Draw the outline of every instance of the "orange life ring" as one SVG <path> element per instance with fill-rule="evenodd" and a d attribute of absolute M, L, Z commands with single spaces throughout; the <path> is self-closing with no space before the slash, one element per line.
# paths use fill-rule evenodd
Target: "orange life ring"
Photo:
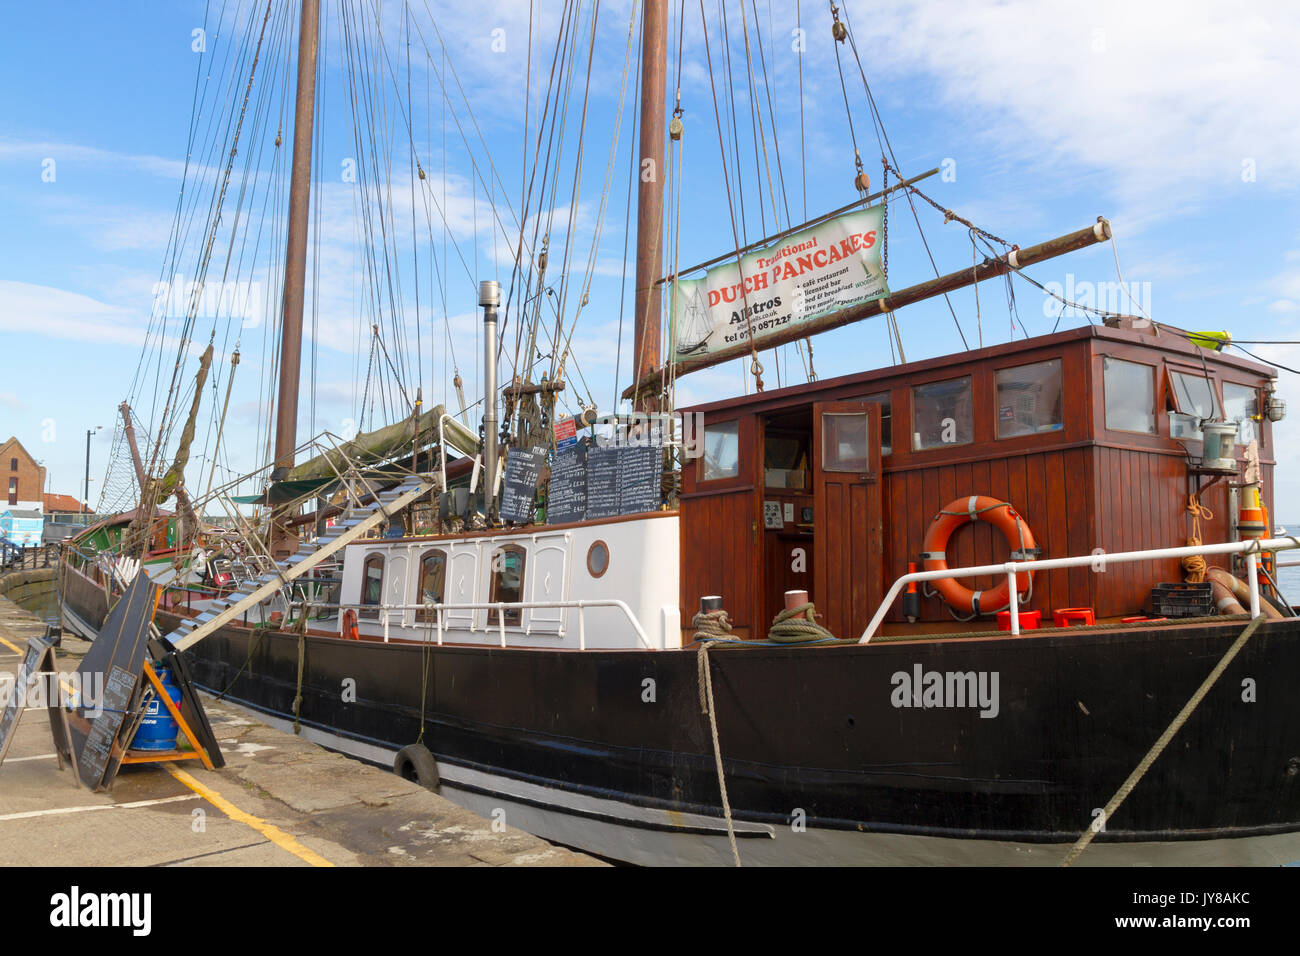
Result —
<path fill-rule="evenodd" d="M 924 538 L 922 555 L 924 571 L 948 570 L 945 548 L 954 531 L 971 521 L 978 520 L 984 521 L 1001 530 L 1011 549 L 1010 560 L 1031 560 L 1038 552 L 1032 532 L 1025 521 L 1010 504 L 991 497 L 974 495 L 952 501 L 935 517 Z M 1008 580 L 1004 576 L 995 587 L 987 591 L 971 590 L 952 578 L 937 579 L 931 583 L 949 606 L 958 611 L 977 614 L 990 614 L 1009 606 Z M 1023 572 L 1017 575 L 1017 591 L 1024 591 L 1031 585 L 1033 572 Z"/>
<path fill-rule="evenodd" d="M 342 622 L 342 636 L 347 639 L 355 640 L 359 640 L 359 632 L 357 611 L 350 608 L 344 611 Z"/>

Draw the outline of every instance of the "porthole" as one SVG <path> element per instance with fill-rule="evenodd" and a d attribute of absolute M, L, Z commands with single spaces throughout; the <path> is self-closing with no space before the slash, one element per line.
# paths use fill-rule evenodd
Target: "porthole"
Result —
<path fill-rule="evenodd" d="M 608 569 L 610 556 L 608 547 L 603 540 L 596 540 L 589 548 L 587 556 L 587 567 L 590 575 L 594 578 L 598 578 L 604 575 Z"/>

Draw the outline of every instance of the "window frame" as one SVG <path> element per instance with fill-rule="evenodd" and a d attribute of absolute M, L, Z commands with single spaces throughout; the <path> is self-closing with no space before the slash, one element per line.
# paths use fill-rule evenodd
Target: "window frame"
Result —
<path fill-rule="evenodd" d="M 425 575 L 425 563 L 432 559 L 441 558 L 442 564 L 442 594 L 437 604 L 446 605 L 447 568 L 449 556 L 447 550 L 441 547 L 427 549 L 421 553 L 416 564 L 416 603 L 424 604 L 424 594 L 423 583 Z M 420 622 L 437 622 L 437 611 L 421 607 L 416 614 L 416 620 Z"/>
<path fill-rule="evenodd" d="M 1100 356 L 1102 360 L 1101 374 L 1102 394 L 1102 425 L 1107 430 L 1124 434 L 1157 437 L 1161 436 L 1161 398 L 1163 394 L 1160 379 L 1160 366 L 1104 353 Z M 1152 418 L 1151 431 L 1138 431 L 1110 426 L 1107 412 L 1106 361 L 1120 362 L 1145 368 L 1151 371 L 1150 413 Z"/>
<path fill-rule="evenodd" d="M 948 449 L 980 444 L 978 426 L 979 418 L 976 395 L 976 370 L 972 369 L 960 374 L 913 384 L 908 387 L 910 428 L 908 445 L 912 454 L 941 453 Z M 970 437 L 966 440 L 949 443 L 941 443 L 924 447 L 917 447 L 917 413 L 918 409 L 917 390 L 932 386 L 964 380 L 968 383 L 968 393 L 971 408 L 969 426 Z"/>
<path fill-rule="evenodd" d="M 1256 441 L 1262 455 L 1264 447 L 1264 434 L 1263 423 L 1265 419 L 1263 411 L 1263 385 L 1238 382 L 1220 378 L 1218 382 L 1221 399 L 1222 413 L 1225 421 L 1233 421 L 1228 416 L 1226 405 L 1227 399 L 1227 386 L 1233 386 L 1249 390 L 1254 393 L 1257 410 L 1256 414 L 1260 416 L 1258 421 L 1251 419 L 1257 432 Z M 1244 449 L 1250 443 L 1240 441 L 1240 422 L 1236 441 L 1236 445 Z"/>
<path fill-rule="evenodd" d="M 379 609 L 383 602 L 383 592 L 386 576 L 386 556 L 381 552 L 371 552 L 363 559 L 358 614 L 359 618 L 378 619 Z M 367 586 L 369 579 L 369 570 L 376 561 L 380 570 L 377 601 L 372 602 L 367 599 Z"/>
<path fill-rule="evenodd" d="M 1197 430 L 1196 434 L 1173 436 L 1173 422 L 1167 407 L 1164 411 L 1170 438 L 1176 441 L 1192 441 L 1199 442 L 1203 440 L 1203 431 L 1199 429 L 1200 422 L 1223 416 L 1223 405 L 1219 386 L 1220 380 L 1214 368 L 1208 369 L 1191 366 L 1185 366 L 1166 360 L 1164 390 L 1167 404 L 1173 404 L 1173 413 L 1197 419 Z M 1182 375 L 1203 381 L 1208 377 L 1212 401 L 1212 408 L 1208 417 L 1203 417 L 1193 410 L 1185 410 L 1175 375 Z"/>
<path fill-rule="evenodd" d="M 1066 427 L 1065 420 L 1065 397 L 1066 393 L 1065 378 L 1065 363 L 1061 354 L 1012 365 L 997 367 L 992 370 L 993 406 L 994 417 L 993 424 L 993 441 L 1010 441 L 1018 439 L 1030 439 L 1048 435 L 1058 435 L 1064 433 Z M 1005 436 L 1000 433 L 1002 421 L 1000 417 L 999 378 L 1002 373 L 1035 366 L 1049 365 L 1053 363 L 1058 366 L 1061 397 L 1061 408 L 1060 421 L 1055 427 L 1045 430 L 1033 430 Z"/>
<path fill-rule="evenodd" d="M 518 602 L 525 602 L 528 550 L 519 544 L 509 543 L 495 547 L 491 553 L 489 568 L 489 590 L 488 597 L 489 603 L 514 603 L 503 601 L 499 595 L 500 580 L 505 566 L 499 571 L 494 568 L 498 554 L 518 554 L 520 561 L 519 576 L 519 593 Z M 504 626 L 511 627 L 518 627 L 522 625 L 522 608 L 503 608 Z M 500 626 L 497 608 L 488 608 L 487 626 Z"/>
<path fill-rule="evenodd" d="M 712 487 L 724 482 L 738 482 L 743 476 L 742 461 L 744 456 L 743 440 L 740 416 L 716 420 L 706 421 L 703 426 L 701 441 L 702 449 L 696 464 L 696 484 Z M 707 442 L 710 430 L 730 425 L 735 431 L 736 462 L 734 472 L 729 474 L 706 477 L 705 469 L 708 456 Z"/>

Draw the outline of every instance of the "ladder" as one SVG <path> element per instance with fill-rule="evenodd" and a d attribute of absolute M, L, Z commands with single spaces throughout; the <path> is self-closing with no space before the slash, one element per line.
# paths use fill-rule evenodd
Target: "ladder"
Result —
<path fill-rule="evenodd" d="M 256 577 L 244 582 L 233 592 L 224 596 L 196 617 L 184 619 L 165 639 L 177 652 L 189 648 L 264 600 L 385 520 L 429 492 L 437 483 L 436 476 L 411 475 L 389 490 L 376 493 L 368 504 L 346 513 L 334 527 L 315 541 L 303 544 L 297 552 Z"/>

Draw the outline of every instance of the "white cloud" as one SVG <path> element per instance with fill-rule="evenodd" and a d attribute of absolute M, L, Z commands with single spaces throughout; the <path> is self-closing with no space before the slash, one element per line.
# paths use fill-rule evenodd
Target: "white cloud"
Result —
<path fill-rule="evenodd" d="M 0 330 L 35 334 L 84 342 L 110 342 L 138 347 L 142 344 L 147 316 L 140 311 L 113 306 L 84 295 L 46 286 L 0 279 Z"/>
<path fill-rule="evenodd" d="M 1284 0 L 1240 6 L 1199 1 L 1173 5 L 1110 0 L 1045 4 L 1031 0 L 983 4 L 927 0 L 893 7 L 853 3 L 858 47 L 872 58 L 867 67 L 898 82 L 916 71 L 935 78 L 946 105 L 965 109 L 969 130 L 987 147 L 1044 166 L 1056 184 L 1100 171 L 1127 211 L 1128 225 L 1186 211 L 1189 205 L 1222 200 L 1226 192 L 1243 187 L 1243 163 L 1253 163 L 1255 187 L 1269 191 L 1291 190 L 1300 172 L 1300 101 L 1281 92 L 1296 86 L 1295 45 L 1300 9 Z"/>

